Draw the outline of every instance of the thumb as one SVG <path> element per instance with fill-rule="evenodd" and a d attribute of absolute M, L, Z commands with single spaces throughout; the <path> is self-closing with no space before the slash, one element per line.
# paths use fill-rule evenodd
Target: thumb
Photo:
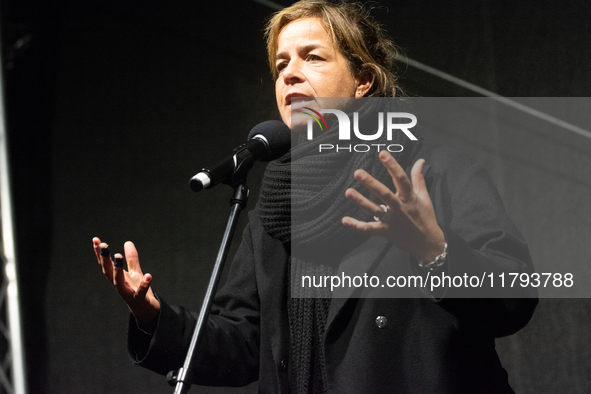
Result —
<path fill-rule="evenodd" d="M 147 293 L 150 288 L 152 278 L 151 274 L 147 273 L 143 277 L 136 291 L 136 295 L 135 296 L 137 299 L 141 299 L 145 298 Z"/>

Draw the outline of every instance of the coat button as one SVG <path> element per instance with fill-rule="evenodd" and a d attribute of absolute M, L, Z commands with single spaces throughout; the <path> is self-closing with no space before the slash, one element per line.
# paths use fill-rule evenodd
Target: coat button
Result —
<path fill-rule="evenodd" d="M 388 323 L 387 320 L 388 319 L 384 316 L 378 316 L 375 320 L 375 322 L 378 328 L 382 329 L 386 327 Z"/>
<path fill-rule="evenodd" d="M 287 368 L 288 364 L 286 359 L 282 359 L 280 363 L 280 367 L 282 372 L 286 372 L 287 370 Z"/>

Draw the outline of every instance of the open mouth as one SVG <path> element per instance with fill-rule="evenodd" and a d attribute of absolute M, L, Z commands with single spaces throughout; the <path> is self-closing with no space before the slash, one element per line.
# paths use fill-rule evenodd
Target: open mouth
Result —
<path fill-rule="evenodd" d="M 312 101 L 314 100 L 314 98 L 300 93 L 291 93 L 286 96 L 285 104 L 287 105 L 291 105 L 292 103 L 292 99 L 300 99 L 296 102 L 300 103 Z"/>

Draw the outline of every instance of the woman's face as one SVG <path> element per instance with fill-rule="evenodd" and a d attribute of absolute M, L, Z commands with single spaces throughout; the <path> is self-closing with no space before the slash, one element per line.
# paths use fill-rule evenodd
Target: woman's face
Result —
<path fill-rule="evenodd" d="M 284 27 L 278 37 L 278 46 L 275 65 L 278 72 L 278 77 L 276 81 L 276 100 L 283 121 L 291 127 L 292 98 L 301 97 L 353 97 L 363 95 L 366 91 L 362 86 L 358 88 L 359 82 L 350 70 L 345 58 L 334 45 L 329 35 L 318 18 L 304 18 L 291 22 Z M 300 104 L 300 106 L 311 106 L 312 103 Z"/>

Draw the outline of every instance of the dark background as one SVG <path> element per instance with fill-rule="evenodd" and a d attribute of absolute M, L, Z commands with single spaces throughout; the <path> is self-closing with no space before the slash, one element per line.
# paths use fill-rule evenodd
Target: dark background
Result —
<path fill-rule="evenodd" d="M 277 118 L 272 80 L 267 67 L 262 28 L 272 10 L 254 1 L 92 1 L 3 0 L 0 4 L 7 115 L 18 248 L 18 264 L 30 393 L 172 393 L 163 377 L 131 365 L 125 353 L 127 309 L 100 272 L 91 249 L 91 237 L 98 236 L 111 245 L 111 252 L 122 251 L 124 241 L 134 240 L 145 272 L 154 274 L 153 286 L 167 301 L 198 309 L 227 217 L 230 188 L 221 187 L 196 195 L 188 189 L 188 179 L 202 166 L 210 164 L 243 141 L 251 127 L 264 120 Z M 375 16 L 409 57 L 505 96 L 588 96 L 591 91 L 591 5 L 577 1 L 400 1 L 373 3 Z M 543 299 L 528 327 L 512 337 L 497 340 L 499 353 L 517 392 L 591 392 L 591 302 L 587 300 Z M 568 254 L 586 265 L 590 256 L 581 245 L 589 244 L 589 198 L 575 198 L 568 190 L 554 191 L 543 187 L 533 198 L 545 199 L 552 192 L 551 215 L 565 219 L 558 224 L 551 220 L 531 223 L 549 213 L 547 208 L 525 209 L 503 184 L 505 178 L 528 186 L 526 175 L 505 172 L 494 166 L 507 158 L 498 148 L 470 143 L 456 136 L 455 141 L 488 166 L 513 218 L 527 238 L 535 260 Z M 547 163 L 559 174 L 577 172 L 563 187 L 578 187 L 574 196 L 587 196 L 591 190 L 588 162 L 591 145 L 589 139 L 566 132 L 558 139 L 562 149 L 537 151 L 539 137 L 534 132 L 518 150 Z M 410 96 L 473 96 L 473 92 L 399 63 L 403 87 Z M 253 206 L 264 166 L 258 164 L 250 177 Z M 226 392 L 230 389 L 192 389 L 196 392 Z M 581 157 L 583 161 L 560 161 L 557 152 L 566 158 Z M 254 383 L 242 392 L 257 391 Z M 546 169 L 541 165 L 538 176 L 542 179 Z M 580 221 L 570 227 L 569 217 Z"/>

